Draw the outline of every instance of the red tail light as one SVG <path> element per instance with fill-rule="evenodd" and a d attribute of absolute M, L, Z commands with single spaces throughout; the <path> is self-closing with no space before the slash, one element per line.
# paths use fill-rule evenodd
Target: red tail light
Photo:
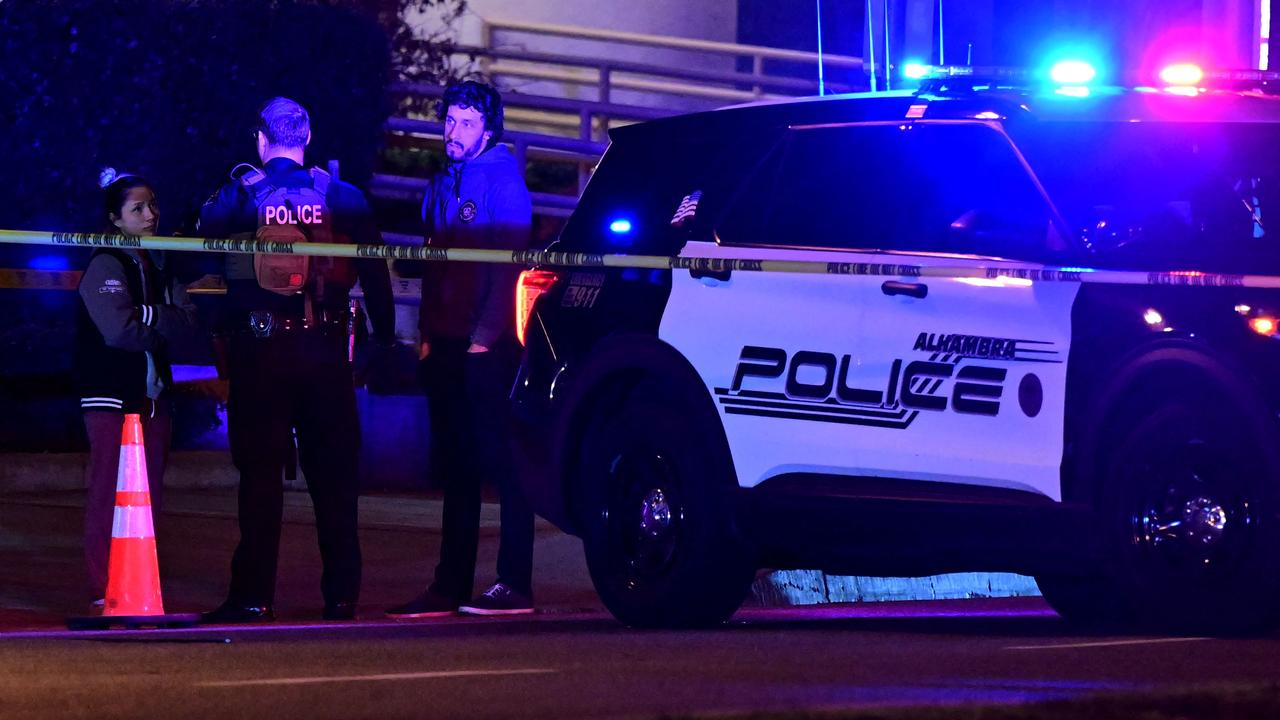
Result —
<path fill-rule="evenodd" d="M 557 274 L 551 271 L 541 270 L 528 270 L 522 272 L 519 276 L 516 289 L 516 328 L 518 340 L 522 345 L 526 344 L 526 331 L 536 300 L 551 288 L 559 278 Z"/>
<path fill-rule="evenodd" d="M 1280 322 L 1275 317 L 1265 316 L 1256 316 L 1249 319 L 1248 323 L 1250 328 L 1258 334 L 1268 337 L 1272 337 L 1277 335 L 1277 330 L 1280 329 Z"/>

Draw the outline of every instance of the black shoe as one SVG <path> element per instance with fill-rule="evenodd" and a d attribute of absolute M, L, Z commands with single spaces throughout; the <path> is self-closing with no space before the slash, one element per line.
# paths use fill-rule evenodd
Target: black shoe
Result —
<path fill-rule="evenodd" d="M 503 583 L 499 582 L 494 584 L 482 594 L 458 608 L 460 613 L 478 615 L 507 615 L 530 614 L 535 612 L 531 598 Z"/>
<path fill-rule="evenodd" d="M 351 602 L 339 602 L 325 605 L 322 616 L 325 621 L 350 621 L 355 619 L 355 603 Z"/>
<path fill-rule="evenodd" d="M 205 624 L 237 624 L 271 622 L 275 619 L 274 613 L 271 606 L 243 606 L 227 601 L 216 609 L 201 614 L 201 622 Z"/>
<path fill-rule="evenodd" d="M 427 589 L 416 598 L 405 604 L 388 608 L 385 613 L 387 617 L 399 619 L 442 617 L 453 615 L 458 612 L 458 602 Z"/>

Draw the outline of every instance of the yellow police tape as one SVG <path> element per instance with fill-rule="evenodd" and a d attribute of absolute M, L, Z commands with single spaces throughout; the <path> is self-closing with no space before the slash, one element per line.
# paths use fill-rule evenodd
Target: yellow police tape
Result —
<path fill-rule="evenodd" d="M 1196 271 L 1152 272 L 1030 267 L 1011 265 L 967 267 L 928 266 L 905 264 L 771 260 L 498 250 L 413 246 L 322 243 L 289 243 L 226 239 L 163 237 L 139 237 L 122 235 L 0 230 L 0 243 L 73 247 L 106 247 L 250 254 L 256 253 L 338 257 L 513 264 L 525 266 L 600 267 L 658 269 L 683 269 L 710 272 L 736 271 L 865 276 L 963 278 L 992 281 L 1073 282 L 1099 284 L 1261 288 L 1280 289 L 1280 276 L 1204 273 Z"/>

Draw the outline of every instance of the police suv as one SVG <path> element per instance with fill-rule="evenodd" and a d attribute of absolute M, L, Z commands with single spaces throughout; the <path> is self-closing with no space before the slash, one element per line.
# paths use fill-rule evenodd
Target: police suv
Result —
<path fill-rule="evenodd" d="M 538 267 L 521 276 L 516 321 L 527 350 L 514 392 L 528 493 L 539 513 L 583 540 L 592 579 L 607 608 L 622 621 L 635 626 L 697 626 L 725 620 L 740 606 L 758 568 L 815 568 L 838 574 L 908 576 L 963 571 L 1010 571 L 1034 576 L 1051 605 L 1070 620 L 1145 623 L 1166 628 L 1233 631 L 1267 627 L 1280 607 L 1280 377 L 1280 166 L 1280 100 L 1258 89 L 1273 77 L 1257 73 L 1206 74 L 1185 67 L 1151 87 L 1054 83 L 1041 87 L 993 70 L 940 69 L 915 92 L 864 94 L 751 105 L 612 130 L 610 146 L 553 251 L 677 255 L 676 269 Z M 760 272 L 778 260 L 818 262 L 825 272 Z"/>

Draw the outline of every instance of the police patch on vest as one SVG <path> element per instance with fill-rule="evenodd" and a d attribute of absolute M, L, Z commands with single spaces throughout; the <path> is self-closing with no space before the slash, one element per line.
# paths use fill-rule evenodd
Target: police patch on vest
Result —
<path fill-rule="evenodd" d="M 468 200 L 461 205 L 458 212 L 458 216 L 461 221 L 465 223 L 470 223 L 475 220 L 477 213 L 477 206 L 474 201 Z"/>
<path fill-rule="evenodd" d="M 291 204 L 273 205 L 267 205 L 262 208 L 263 214 L 263 225 L 292 225 L 303 224 L 308 225 L 324 223 L 324 205 L 319 203 L 312 203 L 295 206 Z"/>

